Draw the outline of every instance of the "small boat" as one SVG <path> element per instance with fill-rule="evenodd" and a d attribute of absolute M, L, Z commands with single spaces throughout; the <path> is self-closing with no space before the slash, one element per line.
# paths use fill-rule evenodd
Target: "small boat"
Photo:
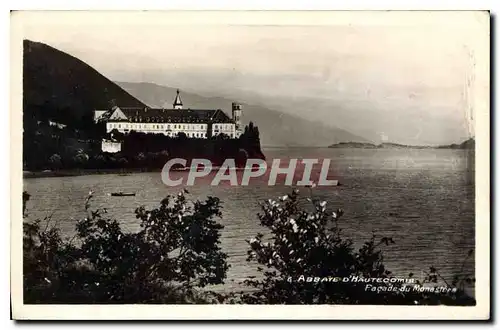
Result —
<path fill-rule="evenodd" d="M 119 192 L 115 192 L 110 194 L 112 196 L 119 196 L 117 197 L 126 196 L 134 196 L 137 194 L 133 193 L 129 193 Z"/>

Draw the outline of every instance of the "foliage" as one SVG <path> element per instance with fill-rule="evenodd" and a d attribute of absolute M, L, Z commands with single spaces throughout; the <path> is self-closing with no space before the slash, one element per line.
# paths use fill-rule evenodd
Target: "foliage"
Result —
<path fill-rule="evenodd" d="M 148 210 L 140 206 L 136 211 L 136 217 L 141 221 L 141 229 L 134 233 L 124 232 L 118 222 L 106 216 L 106 210 L 90 210 L 90 194 L 86 203 L 87 217 L 77 223 L 75 236 L 70 240 L 63 240 L 56 226 L 49 228 L 50 217 L 43 229 L 40 221 L 24 224 L 24 303 L 197 303 L 218 302 L 220 298 L 218 294 L 207 292 L 200 294 L 197 290 L 211 284 L 223 284 L 228 267 L 225 254 L 220 250 L 220 231 L 223 227 L 214 219 L 220 216 L 220 200 L 211 196 L 204 201 L 188 201 L 183 192 L 177 196 L 167 196 L 156 209 Z"/>
<path fill-rule="evenodd" d="M 472 305 L 476 302 L 464 293 L 462 289 L 456 287 L 458 283 L 453 283 L 453 292 L 441 293 L 415 291 L 413 286 L 406 286 L 398 282 L 390 283 L 398 279 L 383 265 L 383 257 L 380 245 L 391 245 L 395 243 L 392 238 L 384 237 L 379 239 L 374 235 L 356 252 L 352 241 L 344 236 L 338 225 L 344 211 L 340 209 L 328 213 L 325 201 L 309 198 L 312 204 L 312 212 L 300 206 L 299 190 L 294 190 L 291 194 L 281 197 L 278 201 L 270 200 L 262 204 L 262 212 L 259 216 L 261 225 L 269 229 L 270 235 L 266 236 L 260 233 L 249 241 L 248 261 L 256 262 L 263 277 L 244 281 L 254 290 L 241 296 L 244 303 L 285 304 L 437 304 L 460 305 Z M 429 282 L 438 283 L 437 269 L 432 268 L 422 283 L 415 280 L 417 287 Z M 380 283 L 366 283 L 365 279 L 380 279 Z M 349 278 L 349 282 L 344 282 L 343 278 Z"/>
<path fill-rule="evenodd" d="M 51 164 L 53 169 L 57 169 L 61 167 L 61 156 L 57 154 L 53 154 L 49 159 L 49 163 Z"/>
<path fill-rule="evenodd" d="M 183 158 L 189 161 L 194 158 L 202 158 L 209 159 L 214 165 L 221 165 L 227 158 L 234 159 L 238 165 L 245 164 L 246 158 L 255 158 L 266 159 L 260 149 L 260 144 L 257 127 L 251 123 L 246 127 L 245 132 L 239 139 L 231 139 L 222 134 L 207 138 L 189 138 L 182 134 L 177 137 L 171 137 L 160 134 L 151 134 L 133 131 L 124 134 L 115 129 L 109 133 L 105 133 L 105 129 L 98 124 L 90 133 L 79 131 L 69 127 L 63 128 L 52 126 L 48 122 L 40 121 L 30 117 L 25 119 L 25 127 L 23 141 L 23 162 L 25 170 L 95 169 L 141 169 L 150 170 L 161 169 L 168 160 L 174 158 Z M 112 154 L 101 151 L 101 138 L 111 139 L 122 143 L 122 152 Z M 100 135 L 90 134 L 99 130 L 104 130 Z"/>
<path fill-rule="evenodd" d="M 89 156 L 82 151 L 80 149 L 74 157 L 74 162 L 77 164 L 84 164 L 89 160 Z"/>
<path fill-rule="evenodd" d="M 245 126 L 243 134 L 240 136 L 240 140 L 242 143 L 242 148 L 249 153 L 251 158 L 256 158 L 252 155 L 260 155 L 264 158 L 262 153 L 260 150 L 260 133 L 258 127 L 254 125 L 254 123 L 250 121 L 249 125 Z"/>
<path fill-rule="evenodd" d="M 259 222 L 269 231 L 266 235 L 259 233 L 249 241 L 248 262 L 256 266 L 262 276 L 247 279 L 244 283 L 251 290 L 221 294 L 206 290 L 208 285 L 223 284 L 229 266 L 226 261 L 227 255 L 220 250 L 220 231 L 224 228 L 214 220 L 221 216 L 219 199 L 210 196 L 204 201 L 188 201 L 184 192 L 164 199 L 156 209 L 137 208 L 135 213 L 140 222 L 140 230 L 134 233 L 124 232 L 118 222 L 107 217 L 106 209 L 93 211 L 89 207 L 92 194 L 88 197 L 85 208 L 88 216 L 77 223 L 75 236 L 70 240 L 63 240 L 56 224 L 49 228 L 50 218 L 44 219 L 47 223 L 42 227 L 42 220 L 24 224 L 24 303 L 222 303 L 275 304 L 371 304 L 412 305 L 417 304 L 474 305 L 476 301 L 465 293 L 465 287 L 475 281 L 463 271 L 465 260 L 459 274 L 449 281 L 442 276 L 435 267 L 431 267 L 422 281 L 415 279 L 409 273 L 404 284 L 385 266 L 381 247 L 395 245 L 393 238 L 373 236 L 358 249 L 342 232 L 340 225 L 344 210 L 327 211 L 326 202 L 314 198 L 311 192 L 310 206 L 301 199 L 298 191 L 294 189 L 291 194 L 263 203 Z M 23 195 L 23 213 L 30 196 L 26 191 Z M 433 287 L 448 288 L 446 292 L 432 292 Z M 467 257 L 474 255 L 471 249 Z"/>

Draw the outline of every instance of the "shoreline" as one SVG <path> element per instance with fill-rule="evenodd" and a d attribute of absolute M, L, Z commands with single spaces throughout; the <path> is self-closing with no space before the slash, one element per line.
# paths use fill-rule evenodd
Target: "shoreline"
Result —
<path fill-rule="evenodd" d="M 71 177 L 75 176 L 115 174 L 120 175 L 126 175 L 138 173 L 158 173 L 162 171 L 162 169 L 154 169 L 141 168 L 137 169 L 77 169 L 59 170 L 29 171 L 23 170 L 23 179 L 34 178 L 59 177 Z M 172 168 L 171 171 L 176 172 L 186 172 L 191 170 L 191 167 L 187 167 L 185 168 Z M 234 169 L 237 171 L 242 171 L 246 169 L 246 167 L 239 167 Z M 211 171 L 218 171 L 220 168 L 220 166 L 214 166 Z"/>
<path fill-rule="evenodd" d="M 58 177 L 81 176 L 87 175 L 106 174 L 119 174 L 126 175 L 136 173 L 140 173 L 147 172 L 152 173 L 157 172 L 161 172 L 161 169 L 70 169 L 66 170 L 60 170 L 54 171 L 50 170 L 40 171 L 29 171 L 23 170 L 23 179 L 32 178 Z"/>

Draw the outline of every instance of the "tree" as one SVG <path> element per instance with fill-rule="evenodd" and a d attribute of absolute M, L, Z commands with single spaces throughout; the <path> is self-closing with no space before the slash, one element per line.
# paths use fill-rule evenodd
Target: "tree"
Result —
<path fill-rule="evenodd" d="M 224 228 L 215 220 L 221 216 L 219 199 L 210 196 L 204 201 L 189 201 L 186 197 L 187 192 L 165 198 L 156 209 L 148 210 L 140 206 L 135 212 L 140 222 L 140 230 L 132 233 L 123 231 L 118 221 L 107 217 L 106 209 L 93 211 L 90 207 L 91 193 L 85 203 L 86 217 L 77 222 L 75 236 L 69 240 L 63 240 L 57 227 L 49 227 L 51 219 L 42 227 L 42 221 L 24 222 L 23 257 L 24 303 L 212 303 L 229 302 L 257 304 L 388 304 L 409 305 L 420 304 L 475 305 L 475 300 L 465 294 L 463 284 L 475 281 L 467 276 L 456 276 L 450 284 L 432 266 L 422 282 L 416 281 L 410 285 L 391 280 L 398 279 L 384 266 L 381 246 L 391 246 L 396 243 L 388 236 L 377 239 L 375 235 L 356 251 L 352 241 L 344 237 L 338 225 L 344 210 L 327 211 L 326 202 L 318 200 L 311 194 L 311 210 L 302 204 L 298 190 L 276 200 L 269 200 L 262 204 L 262 212 L 259 216 L 260 222 L 270 232 L 266 235 L 259 233 L 249 241 L 248 261 L 257 263 L 262 276 L 244 281 L 253 291 L 224 295 L 200 289 L 210 285 L 223 284 L 228 269 L 227 256 L 220 248 L 220 231 Z M 416 284 L 438 283 L 441 279 L 452 292 L 424 292 L 412 290 Z M 30 198 L 28 193 L 23 192 L 23 213 Z M 368 284 L 364 279 L 376 279 Z"/>
<path fill-rule="evenodd" d="M 78 152 L 73 158 L 73 160 L 76 164 L 83 165 L 87 164 L 88 160 L 89 160 L 89 156 L 85 153 L 82 151 L 78 151 Z"/>
<path fill-rule="evenodd" d="M 186 141 L 188 138 L 186 134 L 187 133 L 181 132 L 180 131 L 177 135 L 177 139 L 180 141 Z"/>
<path fill-rule="evenodd" d="M 224 133 L 221 133 L 215 136 L 216 141 L 217 140 L 228 140 L 230 139 L 229 135 L 228 135 Z"/>
<path fill-rule="evenodd" d="M 220 216 L 220 201 L 212 196 L 203 201 L 188 202 L 183 192 L 177 196 L 167 196 L 156 209 L 147 210 L 143 207 L 136 209 L 136 216 L 141 222 L 141 229 L 135 233 L 123 232 L 118 221 L 106 217 L 105 210 L 90 211 L 90 194 L 86 203 L 87 218 L 77 222 L 75 238 L 63 242 L 57 228 L 41 229 L 41 221 L 24 224 L 24 303 L 165 303 L 216 302 L 221 297 L 214 293 L 199 294 L 197 290 L 207 285 L 223 283 L 228 267 L 225 254 L 220 250 L 220 231 L 223 227 L 214 220 Z"/>
<path fill-rule="evenodd" d="M 129 162 L 128 161 L 125 157 L 122 157 L 118 159 L 118 163 L 121 168 L 122 166 L 122 168 L 127 166 Z"/>
<path fill-rule="evenodd" d="M 120 142 L 124 140 L 125 136 L 124 134 L 119 131 L 117 130 L 119 129 L 114 128 L 109 134 L 110 138 L 114 141 L 118 141 Z"/>
<path fill-rule="evenodd" d="M 383 256 L 379 246 L 395 244 L 391 237 L 383 237 L 378 240 L 374 234 L 357 252 L 354 248 L 353 242 L 343 236 L 338 224 L 343 214 L 343 210 L 339 209 L 333 212 L 327 212 L 326 202 L 315 199 L 311 193 L 312 212 L 301 207 L 298 190 L 294 190 L 291 194 L 282 197 L 278 200 L 270 200 L 262 204 L 262 212 L 259 216 L 261 224 L 269 230 L 269 236 L 258 234 L 249 241 L 248 260 L 259 264 L 258 269 L 263 277 L 244 281 L 255 290 L 242 295 L 241 300 L 246 303 L 283 304 L 427 304 L 474 305 L 475 301 L 455 286 L 452 293 L 428 293 L 416 292 L 412 287 L 399 283 L 397 278 L 383 265 Z M 424 282 L 437 283 L 438 274 L 436 269 L 432 268 Z M 381 279 L 369 286 L 366 281 L 361 279 Z M 422 283 L 415 281 L 417 285 Z"/>
<path fill-rule="evenodd" d="M 61 156 L 57 155 L 59 154 L 54 154 L 49 158 L 49 162 L 52 168 L 53 169 L 55 170 L 60 168 L 62 164 L 61 161 Z"/>

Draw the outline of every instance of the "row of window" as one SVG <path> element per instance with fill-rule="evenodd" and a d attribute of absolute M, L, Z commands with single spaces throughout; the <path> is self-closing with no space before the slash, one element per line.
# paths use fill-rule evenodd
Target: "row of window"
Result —
<path fill-rule="evenodd" d="M 219 130 L 224 130 L 229 131 L 227 130 L 232 130 L 234 126 L 232 125 L 234 124 L 214 124 L 213 127 L 216 130 L 221 129 Z"/>
<path fill-rule="evenodd" d="M 187 137 L 198 138 L 206 138 L 207 136 L 207 134 L 205 133 L 185 133 Z M 168 131 L 165 135 L 174 137 L 178 135 L 177 133 L 169 132 Z M 229 136 L 230 138 L 234 138 L 234 134 L 230 133 Z M 219 134 L 215 134 L 213 135 L 217 135 Z"/>
<path fill-rule="evenodd" d="M 118 129 L 160 129 L 158 130 L 167 129 L 198 130 L 206 130 L 206 124 L 199 125 L 189 124 L 168 124 L 164 125 L 160 124 L 140 124 L 118 123 L 108 123 L 108 127 L 111 129 L 117 128 Z M 220 129 L 223 130 L 228 131 L 232 130 L 234 126 L 231 124 L 214 124 L 213 128 L 216 130 Z"/>
<path fill-rule="evenodd" d="M 178 124 L 168 124 L 164 125 L 158 124 L 140 124 L 118 123 L 108 123 L 108 127 L 112 129 L 114 128 L 121 129 L 121 128 L 128 129 L 173 129 L 196 130 L 202 130 L 206 129 L 206 124 L 201 125 L 185 124 L 184 125 Z"/>
<path fill-rule="evenodd" d="M 205 133 L 199 133 L 185 132 L 186 136 L 192 138 L 207 138 L 207 134 Z M 165 132 L 164 134 L 171 137 L 174 137 L 178 135 L 178 133 L 174 132 Z M 122 129 L 122 132 L 126 133 L 130 130 L 126 129 Z M 234 134 L 230 133 L 229 136 L 230 138 L 234 138 Z M 217 135 L 219 134 L 215 134 L 213 135 Z"/>
<path fill-rule="evenodd" d="M 206 133 L 185 133 L 187 137 L 200 138 L 207 138 Z M 175 133 L 167 132 L 166 135 L 169 136 L 173 136 L 171 137 L 177 136 L 177 133 Z"/>

